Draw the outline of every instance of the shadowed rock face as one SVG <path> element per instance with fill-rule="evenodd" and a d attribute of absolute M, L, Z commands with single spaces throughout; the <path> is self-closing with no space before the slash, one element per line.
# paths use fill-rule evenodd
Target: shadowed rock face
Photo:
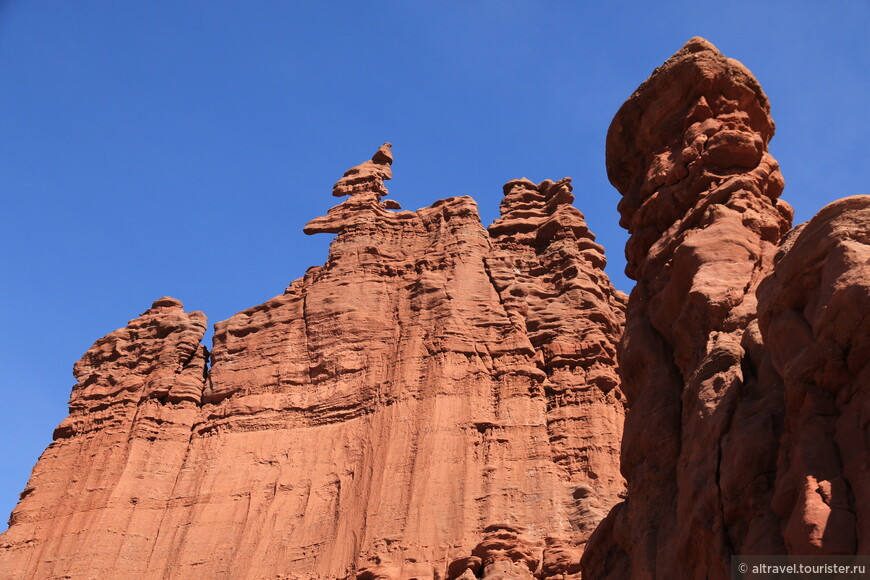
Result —
<path fill-rule="evenodd" d="M 776 449 L 782 415 L 781 392 L 765 361 L 756 319 L 756 288 L 772 268 L 779 241 L 790 225 L 791 208 L 777 198 L 784 185 L 776 162 L 766 150 L 774 129 L 766 98 L 756 80 L 740 63 L 727 58 L 703 39 L 693 39 L 655 72 L 620 109 L 609 130 L 607 144 L 608 173 L 622 195 L 621 222 L 631 235 L 626 247 L 627 273 L 638 281 L 629 301 L 626 332 L 619 350 L 622 386 L 630 404 L 622 447 L 622 470 L 628 481 L 628 500 L 614 510 L 596 534 L 584 558 L 586 577 L 729 577 L 728 556 L 734 552 L 780 553 L 782 547 L 772 540 L 779 522 L 769 509 L 773 483 L 767 475 L 775 470 Z M 759 376 L 772 385 L 758 385 Z"/>
<path fill-rule="evenodd" d="M 779 198 L 784 181 L 767 147 L 774 130 L 766 97 L 751 72 L 695 37 L 653 74 L 620 109 L 607 135 L 608 176 L 621 193 L 621 224 L 629 230 L 627 273 L 638 281 L 628 301 L 604 276 L 605 255 L 573 203 L 571 180 L 507 182 L 500 217 L 485 231 L 471 197 L 448 198 L 413 213 L 384 198 L 393 160 L 389 143 L 337 182 L 332 194 L 348 198 L 306 226 L 305 233 L 336 233 L 327 262 L 291 284 L 283 294 L 216 324 L 211 370 L 206 373 L 205 316 L 164 297 L 128 326 L 99 339 L 76 366 L 69 414 L 39 461 L 0 541 L 0 568 L 6 578 L 186 578 L 528 580 L 615 578 L 728 578 L 731 554 L 870 554 L 870 469 L 868 465 L 870 318 L 870 196 L 845 198 L 789 233 L 792 210 Z"/>
<path fill-rule="evenodd" d="M 651 75 L 620 109 L 608 132 L 607 163 L 610 179 L 622 194 L 621 223 L 631 235 L 626 247 L 627 273 L 638 281 L 629 301 L 625 333 L 619 347 L 621 386 L 629 401 L 620 464 L 628 484 L 628 499 L 615 507 L 590 539 L 583 557 L 583 578 L 664 577 L 728 578 L 731 554 L 848 554 L 867 547 L 867 531 L 859 524 L 868 504 L 865 394 L 860 389 L 866 360 L 868 198 L 851 198 L 825 208 L 810 224 L 787 235 L 792 209 L 778 198 L 784 184 L 776 162 L 766 150 L 773 131 L 767 100 L 756 80 L 740 63 L 726 58 L 706 41 L 695 37 Z"/>
<path fill-rule="evenodd" d="M 583 543 L 625 488 L 617 467 L 625 400 L 618 385 L 615 346 L 622 329 L 625 296 L 613 289 L 603 272 L 604 256 L 572 202 L 570 180 L 508 183 L 501 218 L 486 232 L 471 197 L 449 198 L 412 213 L 383 198 L 393 156 L 387 144 L 370 160 L 347 172 L 333 191 L 345 201 L 305 226 L 306 233 L 336 233 L 327 262 L 291 284 L 283 294 L 216 325 L 211 371 L 203 384 L 202 316 L 164 298 L 138 321 L 98 342 L 78 366 L 71 415 L 40 462 L 0 547 L 0 570 L 15 570 L 18 578 L 51 578 L 66 575 L 144 578 L 453 578 L 485 573 L 488 578 L 543 578 L 577 573 Z M 87 493 L 71 498 L 67 481 L 78 478 Z M 191 366 L 199 365 L 196 385 L 187 380 Z M 153 407 L 163 422 L 146 422 Z"/>
<path fill-rule="evenodd" d="M 870 195 L 842 199 L 825 207 L 815 218 L 792 233 L 772 273 L 759 288 L 759 322 L 773 365 L 784 384 L 785 416 L 772 509 L 782 521 L 782 539 L 789 554 L 870 554 L 870 450 L 868 446 L 870 359 Z"/>

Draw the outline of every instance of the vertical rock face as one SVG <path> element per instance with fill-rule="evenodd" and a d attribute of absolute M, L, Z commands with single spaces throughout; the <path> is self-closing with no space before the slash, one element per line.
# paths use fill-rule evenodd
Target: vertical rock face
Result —
<path fill-rule="evenodd" d="M 791 234 L 772 275 L 759 288 L 759 322 L 773 365 L 785 385 L 785 418 L 772 508 L 782 521 L 782 537 L 789 554 L 870 554 L 870 451 L 867 434 L 870 429 L 870 275 L 870 195 L 839 200 L 824 208 L 815 218 Z"/>
<path fill-rule="evenodd" d="M 39 460 L 11 518 L 9 528 L 0 538 L 0 569 L 4 578 L 116 577 L 130 575 L 141 576 L 148 567 L 148 557 L 172 494 L 176 477 L 185 460 L 192 427 L 199 417 L 199 405 L 205 380 L 206 350 L 199 344 L 206 328 L 206 317 L 200 312 L 185 313 L 179 301 L 164 297 L 127 326 L 97 341 L 73 369 L 76 380 L 69 403 L 70 414 L 54 432 L 54 440 Z"/>
<path fill-rule="evenodd" d="M 574 492 L 576 499 L 585 498 L 582 530 L 590 533 L 604 515 L 600 510 L 604 505 L 613 505 L 624 488 L 618 462 L 618 444 L 622 435 L 623 406 L 615 403 L 623 400 L 616 369 L 616 343 L 622 331 L 625 294 L 613 291 L 603 270 L 606 263 L 603 248 L 595 243 L 582 215 L 572 204 L 573 196 L 569 177 L 556 182 L 546 181 L 536 185 L 524 178 L 505 184 L 500 218 L 488 228 L 495 246 L 486 260 L 487 269 L 504 307 L 516 327 L 526 334 L 536 350 L 537 364 L 547 375 L 544 385 L 547 398 L 547 422 L 554 461 L 561 467 L 565 478 L 581 486 Z"/>
<path fill-rule="evenodd" d="M 765 543 L 778 524 L 769 507 L 782 409 L 775 378 L 765 362 L 756 320 L 756 287 L 771 270 L 781 237 L 790 227 L 791 209 L 778 198 L 784 184 L 776 162 L 766 150 L 774 129 L 766 97 L 755 79 L 739 62 L 726 58 L 704 39 L 694 38 L 655 72 L 619 110 L 607 136 L 607 162 L 610 179 L 622 194 L 621 223 L 632 234 L 626 246 L 627 272 L 638 281 L 629 301 L 625 335 L 619 349 L 622 386 L 630 404 L 622 447 L 622 470 L 628 481 L 628 499 L 614 510 L 595 535 L 584 558 L 585 577 L 729 577 L 728 555 L 767 548 L 778 554 L 776 543 Z M 758 385 L 759 377 L 772 385 Z"/>
<path fill-rule="evenodd" d="M 870 400 L 870 196 L 843 199 L 789 233 L 792 211 L 781 199 L 783 179 L 767 147 L 775 129 L 766 97 L 751 72 L 695 37 L 653 74 L 620 109 L 607 135 L 607 173 L 621 193 L 621 224 L 629 231 L 627 272 L 638 282 L 628 301 L 604 276 L 605 255 L 573 203 L 571 180 L 506 183 L 500 217 L 485 231 L 471 197 L 448 198 L 413 213 L 384 198 L 393 160 L 389 143 L 338 181 L 332 194 L 348 198 L 305 227 L 306 234 L 335 233 L 328 260 L 289 286 L 283 294 L 217 324 L 210 370 L 206 373 L 205 316 L 164 297 L 127 326 L 97 341 L 76 366 L 69 413 L 36 467 L 0 541 L 0 571 L 14 579 L 87 577 L 307 579 L 580 580 L 602 578 L 729 578 L 730 554 L 870 554 Z"/>
<path fill-rule="evenodd" d="M 624 401 L 616 376 L 616 342 L 622 330 L 625 297 L 613 289 L 603 272 L 604 256 L 575 208 L 569 180 L 536 184 L 523 180 L 508 183 L 501 218 L 486 232 L 472 198 L 450 198 L 412 213 L 383 198 L 392 160 L 388 143 L 370 160 L 347 172 L 334 188 L 334 195 L 350 197 L 305 227 L 306 233 L 337 233 L 325 266 L 312 268 L 281 295 L 216 325 L 211 368 L 204 386 L 197 332 L 176 359 L 199 362 L 199 383 L 187 383 L 189 362 L 179 366 L 167 353 L 174 333 L 165 334 L 159 354 L 149 354 L 150 337 L 137 329 L 165 309 L 179 320 L 194 319 L 161 301 L 139 321 L 97 343 L 85 360 L 100 389 L 83 380 L 75 392 L 88 392 L 94 408 L 74 410 L 38 466 L 0 548 L 0 566 L 25 578 L 59 577 L 72 573 L 138 577 L 327 578 L 543 578 L 577 574 L 584 541 L 625 487 L 617 467 Z M 147 455 L 154 467 L 127 450 L 102 477 L 110 498 L 81 507 L 66 497 L 73 460 L 89 483 L 103 468 L 78 449 L 67 453 L 64 441 L 82 437 L 90 454 L 137 444 L 140 422 L 151 428 L 146 435 L 167 446 Z M 117 334 L 130 337 L 136 358 L 116 360 L 111 347 Z M 145 423 L 145 407 L 178 409 L 179 418 Z M 126 415 L 106 407 L 108 392 L 137 392 L 135 401 L 119 403 Z M 59 517 L 78 518 L 67 526 L 73 537 L 54 529 Z M 125 483 L 143 479 L 149 486 L 147 493 Z M 115 367 L 130 368 L 130 388 Z M 103 416 L 119 427 L 108 431 Z"/>

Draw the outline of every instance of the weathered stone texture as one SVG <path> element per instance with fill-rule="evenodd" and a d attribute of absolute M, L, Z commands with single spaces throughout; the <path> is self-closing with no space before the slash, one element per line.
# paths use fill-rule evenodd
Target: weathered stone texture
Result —
<path fill-rule="evenodd" d="M 28 489 L 38 490 L 15 513 L 32 513 L 33 527 L 24 529 L 19 515 L 6 535 L 0 562 L 23 578 L 59 577 L 73 570 L 134 577 L 331 578 L 455 578 L 471 569 L 495 579 L 519 569 L 524 577 L 553 577 L 578 571 L 583 543 L 625 487 L 617 468 L 624 400 L 617 381 L 615 343 L 622 329 L 625 296 L 613 289 L 603 272 L 604 258 L 573 202 L 569 180 L 538 184 L 522 180 L 507 184 L 502 216 L 487 234 L 470 197 L 449 198 L 417 211 L 397 211 L 398 203 L 382 201 L 392 161 L 389 144 L 337 182 L 333 193 L 350 197 L 306 226 L 306 233 L 336 233 L 326 265 L 312 268 L 279 296 L 217 324 L 209 380 L 202 386 L 202 365 L 195 400 L 180 368 L 153 354 L 145 389 L 154 408 L 178 407 L 187 422 L 155 436 L 171 439 L 171 449 L 147 455 L 160 469 L 126 454 L 115 463 L 124 480 L 152 482 L 145 512 L 143 492 L 129 486 L 115 511 L 83 500 L 63 509 L 99 524 L 46 535 L 59 507 L 42 485 L 43 458 Z M 78 366 L 91 365 L 99 387 L 90 398 L 104 406 L 104 392 L 126 377 L 128 361 L 110 362 L 103 338 Z M 52 468 L 61 495 L 74 460 L 58 442 L 49 451 L 59 458 Z M 105 411 L 126 438 L 134 418 Z M 88 481 L 103 468 L 88 457 L 78 468 Z M 123 555 L 95 564 L 99 542 Z M 79 416 L 75 411 L 58 432 L 76 432 Z M 146 512 L 149 526 L 130 527 L 129 520 Z M 109 488 L 121 477 L 113 471 L 100 476 Z M 196 336 L 182 358 L 199 352 Z M 90 453 L 105 451 L 96 440 Z"/>
<path fill-rule="evenodd" d="M 209 371 L 202 340 L 206 317 L 164 297 L 131 324 L 96 342 L 77 365 L 69 414 L 40 460 L 0 542 L 0 570 L 13 579 L 86 577 L 303 579 L 574 580 L 600 578 L 728 578 L 731 554 L 870 554 L 870 400 L 870 196 L 847 198 L 824 208 L 813 220 L 790 231 L 793 210 L 779 198 L 785 182 L 767 146 L 775 131 L 767 98 L 752 73 L 701 38 L 692 39 L 643 83 L 617 113 L 607 136 L 607 173 L 621 194 L 621 224 L 628 230 L 627 273 L 638 282 L 629 298 L 614 289 L 604 273 L 605 256 L 573 202 L 571 179 L 507 182 L 499 219 L 484 230 L 471 197 L 453 197 L 412 212 L 385 198 L 393 160 L 390 143 L 340 178 L 332 194 L 348 198 L 306 225 L 304 232 L 336 234 L 328 259 L 274 298 L 217 324 Z"/>
<path fill-rule="evenodd" d="M 627 272 L 637 280 L 628 307 L 625 333 L 619 347 L 620 375 L 628 406 L 620 465 L 628 483 L 628 499 L 615 507 L 592 536 L 583 557 L 583 578 L 729 578 L 731 554 L 854 553 L 860 537 L 856 516 L 870 498 L 860 484 L 866 481 L 866 445 L 846 445 L 847 438 L 866 439 L 867 420 L 861 418 L 863 357 L 866 340 L 866 251 L 866 199 L 839 202 L 826 209 L 801 232 L 788 234 L 793 211 L 779 198 L 784 182 L 767 146 L 774 129 L 766 96 L 750 72 L 701 38 L 694 38 L 651 75 L 619 110 L 607 136 L 608 176 L 624 196 L 618 208 L 631 236 L 626 246 Z"/>
<path fill-rule="evenodd" d="M 78 578 L 141 577 L 149 567 L 149 557 L 174 491 L 175 481 L 187 456 L 191 430 L 200 415 L 199 404 L 204 386 L 207 353 L 200 343 L 206 327 L 206 317 L 200 312 L 185 313 L 180 302 L 162 297 L 147 311 L 124 327 L 97 341 L 74 367 L 75 384 L 69 404 L 70 414 L 54 432 L 54 441 L 41 456 L 10 520 L 10 528 L 0 536 L 0 575 L 4 578 Z"/>
<path fill-rule="evenodd" d="M 870 429 L 870 267 L 870 196 L 856 196 L 833 202 L 795 232 L 778 260 L 774 272 L 759 288 L 759 322 L 773 364 L 784 385 L 785 415 L 773 503 L 775 514 L 782 519 L 782 539 L 789 554 L 870 554 L 870 451 L 867 434 Z"/>

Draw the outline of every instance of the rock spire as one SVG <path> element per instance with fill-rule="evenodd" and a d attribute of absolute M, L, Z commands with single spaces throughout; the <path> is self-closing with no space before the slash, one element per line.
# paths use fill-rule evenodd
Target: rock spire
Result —
<path fill-rule="evenodd" d="M 694 38 L 653 73 L 619 110 L 607 135 L 607 171 L 620 194 L 621 224 L 628 230 L 627 273 L 638 282 L 629 298 L 613 288 L 603 270 L 606 256 L 574 203 L 571 179 L 505 183 L 500 217 L 486 230 L 470 197 L 454 197 L 408 212 L 385 196 L 393 158 L 389 143 L 337 181 L 332 194 L 346 199 L 305 226 L 306 234 L 335 233 L 325 265 L 312 267 L 280 295 L 216 324 L 212 353 L 201 346 L 206 317 L 164 297 L 128 325 L 97 341 L 76 365 L 69 413 L 40 459 L 0 541 L 0 568 L 8 578 L 255 578 L 321 580 L 580 580 L 666 577 L 728 579 L 732 554 L 849 554 L 870 552 L 870 476 L 867 439 L 870 344 L 870 196 L 843 198 L 793 230 L 778 164 L 767 149 L 774 130 L 767 98 L 751 72 L 703 39 Z"/>
<path fill-rule="evenodd" d="M 868 235 L 865 198 L 842 201 L 823 210 L 807 227 L 790 232 L 792 209 L 780 198 L 784 181 L 767 147 L 774 130 L 767 99 L 755 78 L 741 63 L 725 57 L 705 39 L 693 38 L 646 80 L 619 110 L 607 135 L 607 170 L 621 195 L 621 223 L 632 234 L 626 246 L 627 273 L 638 281 L 629 300 L 625 332 L 618 351 L 621 385 L 628 402 L 620 467 L 628 482 L 627 499 L 615 507 L 591 537 L 583 557 L 583 579 L 641 577 L 730 578 L 731 554 L 850 554 L 867 542 L 856 514 L 866 512 L 866 470 L 857 457 L 867 457 L 864 447 L 845 443 L 857 434 L 856 412 L 863 400 L 859 385 L 865 364 L 846 354 L 865 347 L 867 332 L 846 321 L 865 301 L 866 283 L 860 280 Z M 843 299 L 848 295 L 855 300 L 850 308 Z"/>

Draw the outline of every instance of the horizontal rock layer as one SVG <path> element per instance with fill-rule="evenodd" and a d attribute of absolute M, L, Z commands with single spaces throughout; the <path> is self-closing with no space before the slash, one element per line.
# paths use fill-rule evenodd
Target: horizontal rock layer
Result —
<path fill-rule="evenodd" d="M 603 274 L 604 254 L 573 202 L 571 180 L 506 183 L 500 217 L 485 231 L 470 197 L 449 198 L 412 213 L 384 198 L 393 160 L 389 143 L 335 184 L 333 195 L 350 197 L 306 226 L 305 233 L 337 233 L 325 266 L 312 268 L 278 297 L 217 324 L 209 372 L 202 340 L 206 318 L 164 297 L 138 319 L 95 343 L 76 366 L 69 414 L 38 463 L 0 542 L 0 569 L 10 578 L 105 577 L 327 579 L 553 579 L 640 578 L 729 578 L 732 554 L 849 554 L 870 552 L 870 476 L 868 466 L 870 324 L 870 196 L 847 198 L 824 208 L 812 221 L 790 231 L 792 210 L 779 196 L 785 184 L 767 145 L 775 132 L 767 98 L 752 73 L 701 38 L 693 38 L 637 89 L 614 118 L 607 139 L 607 173 L 621 194 L 621 223 L 629 232 L 626 272 L 638 282 L 628 301 Z"/>
<path fill-rule="evenodd" d="M 585 540 L 625 487 L 617 468 L 624 399 L 617 382 L 615 343 L 622 330 L 625 296 L 615 291 L 602 271 L 604 256 L 572 202 L 570 180 L 537 184 L 524 180 L 508 183 L 501 218 L 486 232 L 471 197 L 449 198 L 415 212 L 397 210 L 396 202 L 382 202 L 392 158 L 387 144 L 371 160 L 347 172 L 333 192 L 350 197 L 306 227 L 306 233 L 337 233 L 325 266 L 312 268 L 279 296 L 217 324 L 210 372 L 203 382 L 202 317 L 165 298 L 129 326 L 97 342 L 77 367 L 70 414 L 39 464 L 0 546 L 0 567 L 20 578 L 101 577 L 366 578 L 456 578 L 474 574 L 518 574 L 540 578 L 576 574 Z"/>
<path fill-rule="evenodd" d="M 192 429 L 201 417 L 200 401 L 205 382 L 207 352 L 200 343 L 206 328 L 206 317 L 200 312 L 185 313 L 179 301 L 164 297 L 126 327 L 99 339 L 73 368 L 78 383 L 72 389 L 69 415 L 54 432 L 54 441 L 42 454 L 10 519 L 10 528 L 0 536 L 0 569 L 4 578 L 116 577 L 146 569 L 168 507 L 174 500 L 175 482 L 187 458 Z"/>

